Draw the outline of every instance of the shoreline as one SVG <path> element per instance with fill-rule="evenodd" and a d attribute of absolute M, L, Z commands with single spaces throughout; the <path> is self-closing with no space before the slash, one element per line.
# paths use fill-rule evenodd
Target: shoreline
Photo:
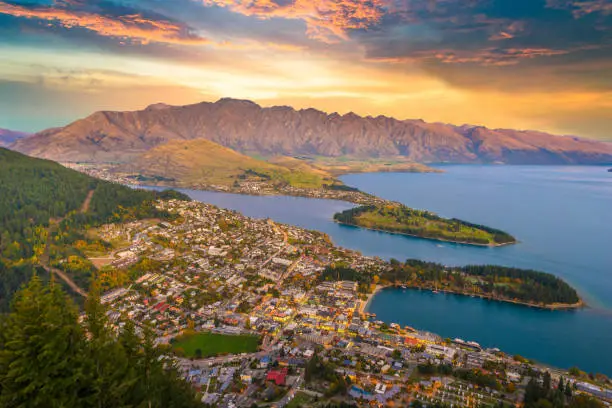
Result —
<path fill-rule="evenodd" d="M 372 293 L 367 294 L 367 299 L 365 300 L 361 300 L 360 303 L 359 309 L 359 313 L 362 314 L 368 313 L 367 311 L 374 297 L 384 289 L 390 286 L 391 285 L 377 285 L 375 289 Z"/>
<path fill-rule="evenodd" d="M 465 297 L 473 297 L 485 300 L 494 301 L 543 310 L 557 311 L 568 310 L 576 310 L 589 307 L 581 298 L 578 303 L 570 304 L 557 303 L 549 304 L 541 304 L 519 301 L 510 299 L 496 298 L 490 295 L 485 294 L 469 293 L 451 290 L 442 289 L 438 289 L 438 292 L 445 294 L 450 294 Z M 374 296 L 380 293 L 384 289 L 394 288 L 395 289 L 402 289 L 400 285 L 389 284 L 385 285 L 378 285 L 373 293 L 368 295 L 367 303 L 361 308 L 366 312 Z M 433 293 L 435 289 L 424 287 L 405 285 L 407 289 L 428 291 Z"/>
<path fill-rule="evenodd" d="M 172 184 L 135 183 L 131 182 L 126 184 L 136 188 L 143 187 L 148 188 L 153 187 L 157 188 L 178 189 L 192 190 L 223 193 L 261 197 L 272 197 L 276 196 L 297 197 L 313 199 L 330 200 L 340 201 L 358 206 L 379 203 L 390 203 L 391 201 L 360 191 L 356 192 L 343 192 L 346 194 L 337 194 L 342 192 L 337 190 L 315 189 L 305 189 L 316 193 L 311 195 L 300 191 L 264 190 L 265 191 L 239 190 L 231 188 L 221 188 L 225 186 L 203 186 L 195 185 L 185 186 Z M 327 197 L 326 192 L 331 193 Z M 357 197 L 349 197 L 353 195 Z"/>
<path fill-rule="evenodd" d="M 314 199 L 331 200 L 341 201 L 355 205 L 359 205 L 368 204 L 368 202 L 357 200 L 350 200 L 349 197 L 330 197 L 316 196 L 304 194 L 297 194 L 291 191 L 261 191 L 257 192 L 249 191 L 237 191 L 230 189 L 222 189 L 209 186 L 205 188 L 201 186 L 173 186 L 161 184 L 151 185 L 153 184 L 130 184 L 135 187 L 163 187 L 179 189 L 184 189 L 242 195 L 261 197 L 272 197 L 276 196 L 297 197 Z M 341 225 L 349 226 L 373 231 L 405 236 L 432 241 L 474 246 L 485 248 L 497 248 L 517 244 L 521 241 L 502 243 L 483 244 L 439 238 L 428 237 L 412 234 L 365 227 L 359 225 L 338 221 L 332 216 L 332 221 Z M 360 195 L 365 198 L 371 200 L 369 203 L 375 202 L 384 203 L 393 203 L 388 200 L 362 192 L 355 192 L 354 194 Z M 334 191 L 328 190 L 316 189 L 312 191 Z"/>
<path fill-rule="evenodd" d="M 440 238 L 426 237 L 418 235 L 400 232 L 390 231 L 381 229 L 373 228 L 366 227 L 355 224 L 344 222 L 338 221 L 334 218 L 334 222 L 342 225 L 354 227 L 372 231 L 380 232 L 397 235 L 400 235 L 427 240 L 465 245 L 476 246 L 486 248 L 496 248 L 510 245 L 514 245 L 519 243 L 519 241 L 504 243 L 484 244 L 474 243 L 463 241 L 457 241 L 446 239 Z"/>
<path fill-rule="evenodd" d="M 581 297 L 579 303 L 571 304 L 555 304 L 545 305 L 527 302 L 523 302 L 510 299 L 495 298 L 490 295 L 473 293 L 467 293 L 449 290 L 438 290 L 441 292 L 462 296 L 478 297 L 484 299 L 545 310 L 575 310 L 587 307 L 588 306 Z M 410 234 L 363 227 L 358 225 L 351 224 L 338 221 L 332 218 L 335 223 L 351 227 L 397 235 L 402 235 L 425 240 L 442 242 L 486 248 L 496 248 L 519 243 L 519 241 L 509 243 L 493 244 L 482 244 L 448 240 L 436 238 L 431 238 Z M 280 192 L 239 192 L 210 189 L 205 190 L 192 188 L 194 190 L 216 192 L 240 195 L 255 196 L 289 196 L 309 198 L 319 198 L 299 195 L 291 195 Z M 372 293 L 367 295 L 367 301 L 361 301 L 358 309 L 360 314 L 366 313 L 373 298 L 384 289 L 397 286 L 393 284 L 386 285 L 378 285 Z M 433 291 L 433 289 L 411 286 L 407 286 L 407 288 Z M 318 199 L 333 199 L 354 204 L 356 203 L 338 198 L 328 198 L 322 197 Z M 139 185 L 132 185 L 138 187 L 165 187 L 163 186 Z M 189 187 L 173 187 L 175 188 L 190 189 Z M 360 194 L 367 194 L 360 191 Z M 372 196 L 376 199 L 379 197 Z"/>

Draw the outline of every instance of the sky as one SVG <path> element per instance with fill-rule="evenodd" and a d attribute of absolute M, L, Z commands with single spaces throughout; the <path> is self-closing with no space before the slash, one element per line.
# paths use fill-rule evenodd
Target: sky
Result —
<path fill-rule="evenodd" d="M 100 110 L 137 110 L 158 102 L 180 105 L 229 97 L 252 100 L 264 106 L 289 105 L 298 108 L 312 107 L 330 112 L 393 116 L 397 118 L 521 129 L 532 129 L 612 141 L 612 0 L 137 0 L 0 0 L 0 127 L 33 132 L 66 124 Z"/>

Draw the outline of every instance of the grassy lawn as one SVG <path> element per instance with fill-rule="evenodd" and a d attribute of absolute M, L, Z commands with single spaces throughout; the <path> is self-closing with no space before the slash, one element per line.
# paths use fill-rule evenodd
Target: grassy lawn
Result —
<path fill-rule="evenodd" d="M 286 408 L 297 408 L 305 406 L 304 404 L 308 404 L 312 402 L 313 398 L 307 394 L 300 392 L 299 391 L 289 403 Z"/>
<path fill-rule="evenodd" d="M 259 344 L 259 337 L 250 335 L 228 335 L 213 333 L 197 333 L 179 337 L 173 344 L 173 350 L 181 350 L 186 357 L 199 357 L 197 350 L 200 350 L 202 358 L 225 354 L 235 354 L 256 352 Z"/>

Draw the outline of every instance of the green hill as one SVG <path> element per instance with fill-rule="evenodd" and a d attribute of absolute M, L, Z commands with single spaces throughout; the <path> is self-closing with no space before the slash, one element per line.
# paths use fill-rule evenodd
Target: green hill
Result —
<path fill-rule="evenodd" d="M 337 182 L 333 177 L 326 172 L 312 167 L 304 162 L 289 158 L 274 158 L 269 161 L 260 160 L 237 152 L 231 149 L 205 139 L 172 141 L 154 148 L 137 157 L 132 163 L 121 166 L 119 172 L 169 180 L 175 185 L 186 187 L 191 187 L 199 185 L 211 185 L 230 186 L 236 182 L 252 181 L 265 182 L 274 185 L 280 184 L 303 188 L 320 188 L 325 184 L 333 184 Z"/>
<path fill-rule="evenodd" d="M 151 204 L 156 198 L 170 194 L 138 190 L 99 180 L 66 168 L 52 161 L 32 158 L 0 147 L 0 311 L 6 310 L 8 299 L 24 282 L 28 281 L 43 257 L 47 257 L 50 262 L 72 255 L 80 255 L 77 249 L 70 247 L 73 242 L 83 239 L 83 226 L 97 224 L 113 219 L 141 218 L 151 216 L 160 216 Z M 85 288 L 94 267 L 88 264 L 77 279 Z M 53 239 L 48 239 L 50 225 L 54 225 Z M 48 241 L 53 244 L 50 251 L 47 247 Z"/>

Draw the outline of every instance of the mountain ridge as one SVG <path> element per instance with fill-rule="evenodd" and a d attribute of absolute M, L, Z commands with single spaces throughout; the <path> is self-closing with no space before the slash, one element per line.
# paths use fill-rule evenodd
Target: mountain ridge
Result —
<path fill-rule="evenodd" d="M 29 133 L 1 128 L 0 129 L 0 147 L 7 147 L 14 143 L 18 140 L 26 137 L 30 135 Z"/>
<path fill-rule="evenodd" d="M 138 111 L 100 111 L 61 128 L 48 129 L 14 143 L 11 148 L 30 155 L 62 161 L 125 162 L 156 146 L 175 140 L 207 139 L 244 154 L 271 156 L 275 155 L 372 158 L 395 158 L 412 162 L 432 163 L 439 162 L 462 163 L 549 164 L 597 164 L 612 163 L 612 145 L 573 136 L 556 136 L 537 131 L 504 129 L 491 129 L 481 126 L 464 125 L 458 126 L 412 119 L 401 120 L 381 115 L 363 117 L 351 112 L 341 115 L 336 112 L 331 114 L 311 108 L 297 110 L 288 106 L 261 107 L 253 101 L 224 98 L 214 102 L 204 102 L 182 106 L 172 106 L 158 103 Z"/>

